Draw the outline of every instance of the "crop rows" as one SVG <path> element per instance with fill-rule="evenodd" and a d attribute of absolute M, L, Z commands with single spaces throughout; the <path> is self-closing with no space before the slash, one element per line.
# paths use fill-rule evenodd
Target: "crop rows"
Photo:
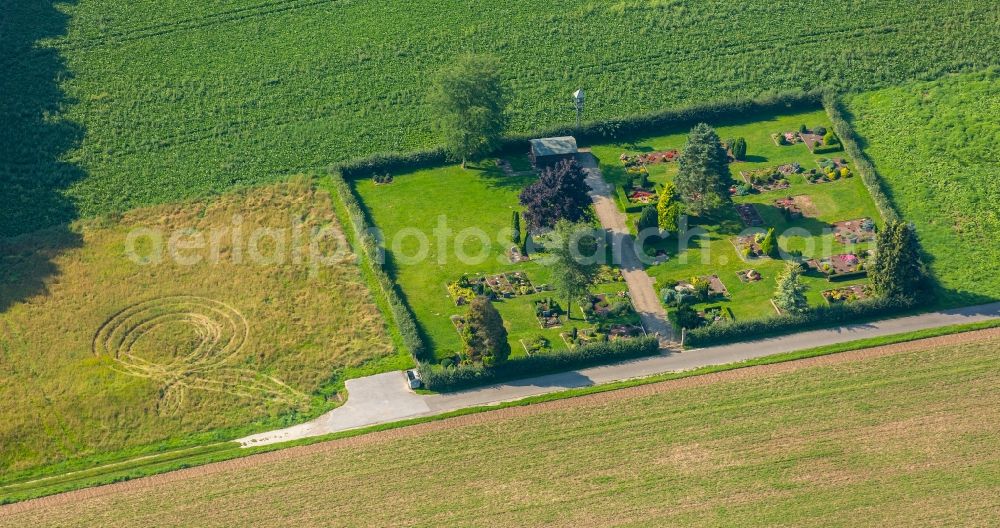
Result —
<path fill-rule="evenodd" d="M 410 151 L 436 144 L 424 98 L 432 72 L 458 53 L 473 51 L 498 55 L 513 95 L 510 107 L 514 131 L 525 131 L 573 119 L 568 93 L 582 85 L 589 93 L 587 119 L 636 114 L 678 105 L 826 85 L 874 88 L 908 79 L 995 64 L 1000 48 L 1000 6 L 976 0 L 952 2 L 871 0 L 844 4 L 819 1 L 689 2 L 624 2 L 608 5 L 580 0 L 553 4 L 513 0 L 462 2 L 366 2 L 307 0 L 203 2 L 183 1 L 89 2 L 69 7 L 68 27 L 36 35 L 43 45 L 32 47 L 33 38 L 15 39 L 3 61 L 14 73 L 11 100 L 1 112 L 23 120 L 48 108 L 80 130 L 73 147 L 37 140 L 51 129 L 27 125 L 3 147 L 21 155 L 0 159 L 2 173 L 14 173 L 15 159 L 68 159 L 65 168 L 30 162 L 15 179 L 30 186 L 32 171 L 80 171 L 62 180 L 79 214 L 90 215 L 225 190 L 233 185 L 266 181 L 291 173 L 384 151 Z M 18 8 L 22 19 L 38 20 L 35 8 Z M 60 90 L 31 91 L 40 82 L 57 85 Z"/>

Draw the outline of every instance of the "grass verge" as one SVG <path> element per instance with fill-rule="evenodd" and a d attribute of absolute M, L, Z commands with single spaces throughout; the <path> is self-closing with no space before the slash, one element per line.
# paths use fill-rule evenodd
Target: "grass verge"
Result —
<path fill-rule="evenodd" d="M 138 478 L 195 466 L 297 446 L 307 445 L 460 416 L 510 407 L 527 405 L 603 392 L 653 383 L 738 369 L 752 366 L 778 363 L 971 331 L 1000 326 L 999 320 L 942 327 L 842 343 L 722 365 L 709 366 L 688 371 L 667 373 L 644 378 L 562 391 L 499 404 L 466 408 L 433 416 L 400 421 L 273 445 L 242 449 L 233 441 L 115 462 L 104 466 L 33 480 L 24 476 L 18 480 L 0 483 L 0 504 L 16 502 L 47 495 Z"/>

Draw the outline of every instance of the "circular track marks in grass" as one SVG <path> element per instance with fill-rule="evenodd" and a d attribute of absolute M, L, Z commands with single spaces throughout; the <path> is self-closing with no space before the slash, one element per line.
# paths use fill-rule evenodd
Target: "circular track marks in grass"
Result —
<path fill-rule="evenodd" d="M 249 325 L 245 317 L 231 305 L 204 297 L 183 295 L 155 298 L 131 305 L 112 315 L 96 331 L 92 344 L 94 355 L 112 358 L 115 370 L 128 375 L 148 379 L 161 385 L 160 399 L 156 407 L 161 414 L 171 414 L 183 407 L 189 390 L 215 391 L 247 398 L 268 400 L 291 405 L 303 404 L 309 397 L 277 379 L 250 369 L 236 367 L 236 363 L 249 338 Z M 166 357 L 149 357 L 138 343 L 155 332 L 170 327 L 185 327 L 192 338 L 176 346 L 173 355 Z"/>

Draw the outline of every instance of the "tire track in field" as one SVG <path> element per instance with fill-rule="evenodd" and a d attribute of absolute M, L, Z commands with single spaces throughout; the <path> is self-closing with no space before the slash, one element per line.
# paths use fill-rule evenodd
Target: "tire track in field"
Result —
<path fill-rule="evenodd" d="M 249 325 L 245 317 L 231 305 L 212 299 L 188 295 L 155 298 L 125 307 L 104 321 L 93 337 L 92 350 L 96 357 L 110 357 L 113 361 L 113 369 L 123 374 L 149 380 L 161 386 L 157 411 L 162 415 L 174 414 L 182 408 L 189 390 L 219 392 L 251 399 L 261 399 L 294 405 L 304 402 L 308 397 L 276 379 L 236 365 L 237 360 L 249 338 Z M 159 329 L 179 326 L 187 327 L 194 332 L 197 341 L 172 358 L 145 358 L 135 346 L 146 336 Z"/>
<path fill-rule="evenodd" d="M 238 22 L 242 20 L 314 7 L 325 4 L 339 3 L 343 0 L 279 0 L 261 4 L 212 13 L 197 17 L 191 17 L 153 25 L 141 26 L 120 30 L 114 30 L 98 36 L 85 36 L 77 38 L 65 36 L 54 42 L 50 47 L 63 51 L 86 51 L 185 31 L 202 29 L 231 22 Z M 33 46 L 13 52 L 12 60 L 17 61 L 39 50 Z"/>
<path fill-rule="evenodd" d="M 148 489 L 164 484 L 202 476 L 237 470 L 346 448 L 382 443 L 401 438 L 410 438 L 438 430 L 489 423 L 558 410 L 590 407 L 620 400 L 645 397 L 722 382 L 729 382 L 752 378 L 773 376 L 806 368 L 859 361 L 952 345 L 983 342 L 1000 342 L 1000 327 L 936 337 L 767 365 L 761 365 L 614 390 L 598 393 L 522 406 L 511 407 L 450 418 L 309 445 L 289 448 L 108 485 L 83 489 L 12 504 L 0 507 L 0 514 L 11 514 L 61 506 L 121 492 Z"/>
<path fill-rule="evenodd" d="M 231 137 L 249 137 L 258 131 L 303 123 L 311 123 L 334 118 L 339 109 L 366 107 L 384 99 L 370 91 L 367 97 L 344 99 L 325 103 L 321 109 L 312 108 L 306 113 L 279 115 L 262 119 L 230 119 L 218 125 L 191 127 L 186 131 L 132 143 L 126 148 L 114 151 L 119 155 L 125 155 L 156 152 L 176 147 Z M 578 66 L 579 71 L 607 72 L 608 67 L 627 68 L 646 63 L 671 60 L 676 60 L 678 55 L 684 60 L 696 60 L 700 58 L 729 56 L 736 57 L 759 51 L 763 45 L 788 44 L 797 47 L 814 47 L 825 43 L 842 41 L 841 36 L 858 37 L 867 34 L 899 34 L 905 25 L 923 25 L 921 21 L 910 20 L 888 25 L 883 23 L 858 26 L 823 32 L 808 31 L 779 39 L 763 38 L 759 40 L 736 43 L 721 47 L 710 45 L 701 48 L 636 57 L 631 56 L 617 60 L 591 63 Z M 559 75 L 542 69 L 534 69 L 517 76 L 517 84 L 548 83 L 556 80 Z M 971 22 L 964 15 L 962 21 Z M 289 94 L 293 99 L 297 94 Z M 226 115 L 221 111 L 216 115 Z M 410 123 L 420 123 L 418 119 Z"/>

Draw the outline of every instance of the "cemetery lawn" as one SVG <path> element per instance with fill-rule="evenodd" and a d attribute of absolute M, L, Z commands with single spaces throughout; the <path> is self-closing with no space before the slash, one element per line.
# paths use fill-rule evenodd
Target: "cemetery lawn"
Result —
<path fill-rule="evenodd" d="M 727 209 L 715 218 L 690 217 L 689 229 L 703 228 L 705 235 L 691 239 L 685 250 L 680 252 L 676 235 L 647 247 L 665 250 L 669 259 L 646 270 L 657 282 L 657 290 L 667 282 L 714 274 L 718 276 L 731 294 L 728 300 L 694 305 L 697 309 L 716 305 L 731 309 L 736 318 L 761 317 L 776 314 L 771 302 L 777 274 L 785 267 L 783 261 L 764 258 L 743 261 L 730 239 L 747 228 L 733 209 Z M 838 243 L 828 231 L 833 222 L 871 217 L 879 227 L 883 221 L 859 176 L 820 184 L 809 183 L 802 174 L 793 174 L 788 178 L 790 186 L 784 189 L 734 197 L 734 203 L 753 204 L 764 221 L 764 228 L 773 227 L 779 235 L 779 245 L 786 251 L 802 251 L 805 257 L 836 254 L 867 249 L 869 244 L 846 245 Z M 711 123 L 722 139 L 742 137 L 748 142 L 747 161 L 730 164 L 734 181 L 743 182 L 740 172 L 798 162 L 804 170 L 815 168 L 817 158 L 847 157 L 842 151 L 813 155 L 802 143 L 778 147 L 771 138 L 771 134 L 797 130 L 800 125 L 830 127 L 829 119 L 823 110 L 776 116 L 764 116 L 751 123 L 729 125 Z M 602 172 L 607 182 L 619 186 L 627 173 L 618 157 L 623 153 L 633 154 L 684 148 L 688 131 L 614 144 L 593 145 L 592 151 L 599 159 Z M 775 199 L 806 195 L 816 210 L 814 215 L 789 222 L 774 204 Z M 812 305 L 825 304 L 821 291 L 837 287 L 865 283 L 867 279 L 849 280 L 833 283 L 820 276 L 806 275 L 802 279 L 809 288 L 807 296 Z M 676 162 L 649 165 L 650 180 L 658 186 L 673 179 L 679 166 Z M 753 268 L 762 274 L 762 281 L 742 283 L 736 272 Z M 629 205 L 623 207 L 633 225 L 643 206 Z"/>
<path fill-rule="evenodd" d="M 482 166 L 463 169 L 456 165 L 396 174 L 391 184 L 377 184 L 369 179 L 351 181 L 352 186 L 373 224 L 382 231 L 385 241 L 388 269 L 399 286 L 431 348 L 439 358 L 449 357 L 462 350 L 462 342 L 450 316 L 464 314 L 468 307 L 455 305 L 446 286 L 464 275 L 491 275 L 522 270 L 535 287 L 551 282 L 550 270 L 534 261 L 511 264 L 505 253 L 510 246 L 511 211 L 521 211 L 518 199 L 521 189 L 535 180 L 535 175 L 508 176 L 488 162 Z M 542 329 L 535 315 L 534 300 L 554 297 L 565 310 L 565 300 L 556 292 L 549 291 L 500 300 L 494 303 L 507 326 L 513 358 L 526 353 L 521 341 L 543 335 L 555 351 L 567 348 L 559 334 L 574 325 L 581 329 L 592 326 L 584 322 L 578 306 L 571 306 L 574 319 L 560 328 Z M 622 282 L 600 286 L 595 292 L 626 288 Z M 462 234 L 468 227 L 488 238 L 488 243 L 479 236 Z M 423 258 L 415 258 L 422 245 L 427 253 Z M 423 245 L 418 232 L 425 234 L 429 240 Z"/>

